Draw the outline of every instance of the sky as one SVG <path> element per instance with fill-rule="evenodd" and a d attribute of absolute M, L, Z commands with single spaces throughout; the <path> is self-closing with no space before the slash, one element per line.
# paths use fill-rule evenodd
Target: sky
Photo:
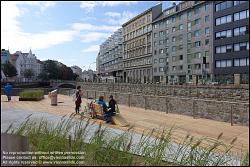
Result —
<path fill-rule="evenodd" d="M 99 46 L 115 31 L 120 28 L 122 24 L 137 15 L 157 4 L 160 1 L 72 1 L 1 1 L 1 49 L 9 49 L 10 53 L 15 53 L 16 51 L 27 52 L 31 49 L 38 59 L 42 60 L 56 60 L 63 63 L 68 66 L 76 65 L 85 70 L 91 69 L 96 71 L 96 59 L 99 50 Z M 177 1 L 163 1 L 163 10 L 172 5 L 173 2 L 179 2 Z"/>

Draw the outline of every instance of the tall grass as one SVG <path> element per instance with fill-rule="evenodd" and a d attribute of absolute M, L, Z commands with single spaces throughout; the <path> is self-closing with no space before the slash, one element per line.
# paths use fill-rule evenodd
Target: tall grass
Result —
<path fill-rule="evenodd" d="M 89 119 L 87 122 L 77 121 L 71 118 L 62 117 L 60 121 L 56 124 L 51 123 L 46 120 L 30 120 L 30 116 L 16 129 L 14 129 L 10 126 L 6 132 L 27 136 L 30 144 L 30 151 L 62 151 L 66 152 L 71 151 L 80 151 L 84 153 L 84 158 L 79 155 L 74 156 L 79 160 L 75 160 L 73 164 L 72 161 L 70 165 L 75 165 L 82 161 L 81 165 L 96 165 L 101 166 L 120 165 L 133 166 L 131 165 L 152 166 L 157 166 L 161 165 L 168 166 L 178 165 L 179 166 L 228 166 L 232 165 L 231 161 L 230 152 L 232 146 L 236 139 L 232 141 L 231 145 L 225 145 L 220 139 L 222 135 L 221 133 L 217 139 L 202 138 L 197 140 L 195 140 L 193 136 L 187 135 L 180 144 L 173 144 L 171 141 L 173 132 L 173 128 L 169 129 L 164 129 L 161 131 L 153 130 L 147 133 L 145 132 L 139 136 L 133 132 L 133 127 L 120 134 L 115 135 L 105 128 L 101 124 L 93 130 L 93 122 L 91 125 Z M 249 165 L 249 154 L 247 153 L 241 163 L 241 165 Z M 207 143 L 205 148 L 200 146 L 205 143 Z M 38 161 L 42 164 L 41 160 Z"/>

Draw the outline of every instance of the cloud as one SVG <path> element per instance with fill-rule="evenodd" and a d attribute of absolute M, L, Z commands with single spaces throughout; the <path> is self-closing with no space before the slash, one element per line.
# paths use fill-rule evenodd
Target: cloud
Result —
<path fill-rule="evenodd" d="M 82 42 L 87 43 L 93 42 L 105 39 L 109 36 L 111 35 L 108 33 L 92 32 L 88 32 L 90 33 L 84 33 L 83 36 L 82 34 L 80 38 Z"/>
<path fill-rule="evenodd" d="M 113 25 L 120 26 L 129 20 L 139 14 L 137 12 L 123 11 L 122 13 L 112 12 L 107 12 L 104 14 L 111 17 L 107 19 L 106 19 L 108 23 L 112 24 Z"/>
<path fill-rule="evenodd" d="M 98 52 L 99 50 L 99 45 L 91 45 L 91 46 L 87 48 L 82 50 L 83 53 Z"/>
<path fill-rule="evenodd" d="M 98 25 L 100 26 L 87 23 L 76 23 L 72 24 L 72 26 L 73 30 L 81 31 L 81 30 L 85 31 L 83 30 L 88 31 L 96 31 L 113 32 L 117 30 L 117 29 L 121 27 L 117 26 L 113 26 L 101 25 Z"/>
<path fill-rule="evenodd" d="M 115 17 L 120 17 L 122 15 L 120 13 L 116 12 L 106 12 L 105 14 L 106 16 Z"/>
<path fill-rule="evenodd" d="M 23 15 L 24 14 L 17 5 L 23 4 L 30 5 L 40 5 L 41 11 L 45 10 L 49 7 L 55 5 L 55 3 L 49 2 L 48 3 L 42 2 L 6 2 L 1 1 L 1 40 L 2 48 L 10 48 L 10 51 L 21 50 L 19 49 L 27 50 L 31 48 L 34 49 L 42 49 L 50 47 L 54 45 L 57 45 L 65 42 L 72 41 L 74 36 L 78 34 L 78 32 L 74 30 L 65 30 L 51 31 L 40 33 L 29 33 L 25 32 L 21 29 L 19 21 L 17 19 Z"/>
<path fill-rule="evenodd" d="M 86 11 L 84 12 L 93 12 L 94 8 L 98 6 L 106 7 L 107 6 L 111 7 L 115 6 L 124 5 L 129 5 L 138 3 L 138 1 L 81 1 L 80 3 L 80 7 Z"/>

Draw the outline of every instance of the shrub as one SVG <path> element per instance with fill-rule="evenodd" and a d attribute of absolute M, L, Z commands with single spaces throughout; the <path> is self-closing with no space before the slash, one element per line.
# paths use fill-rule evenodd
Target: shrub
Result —
<path fill-rule="evenodd" d="M 20 92 L 19 96 L 22 98 L 39 98 L 44 96 L 44 91 L 42 90 L 25 90 L 21 92 Z"/>

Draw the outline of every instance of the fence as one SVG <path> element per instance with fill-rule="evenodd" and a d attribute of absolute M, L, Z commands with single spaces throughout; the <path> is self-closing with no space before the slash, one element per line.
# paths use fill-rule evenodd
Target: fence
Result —
<path fill-rule="evenodd" d="M 201 99 L 194 97 L 186 97 L 168 96 L 146 95 L 127 93 L 114 92 L 106 91 L 86 90 L 84 93 L 84 98 L 92 99 L 96 99 L 100 96 L 104 96 L 105 100 L 108 100 L 109 95 L 113 95 L 118 104 L 122 104 L 127 105 L 130 107 L 136 107 L 143 108 L 146 110 L 154 110 L 163 112 L 168 113 L 172 113 L 191 116 L 194 118 L 203 118 L 210 119 L 218 121 L 228 122 L 232 125 L 234 124 L 245 125 L 249 126 L 249 103 L 242 102 L 222 101 L 206 99 Z"/>

